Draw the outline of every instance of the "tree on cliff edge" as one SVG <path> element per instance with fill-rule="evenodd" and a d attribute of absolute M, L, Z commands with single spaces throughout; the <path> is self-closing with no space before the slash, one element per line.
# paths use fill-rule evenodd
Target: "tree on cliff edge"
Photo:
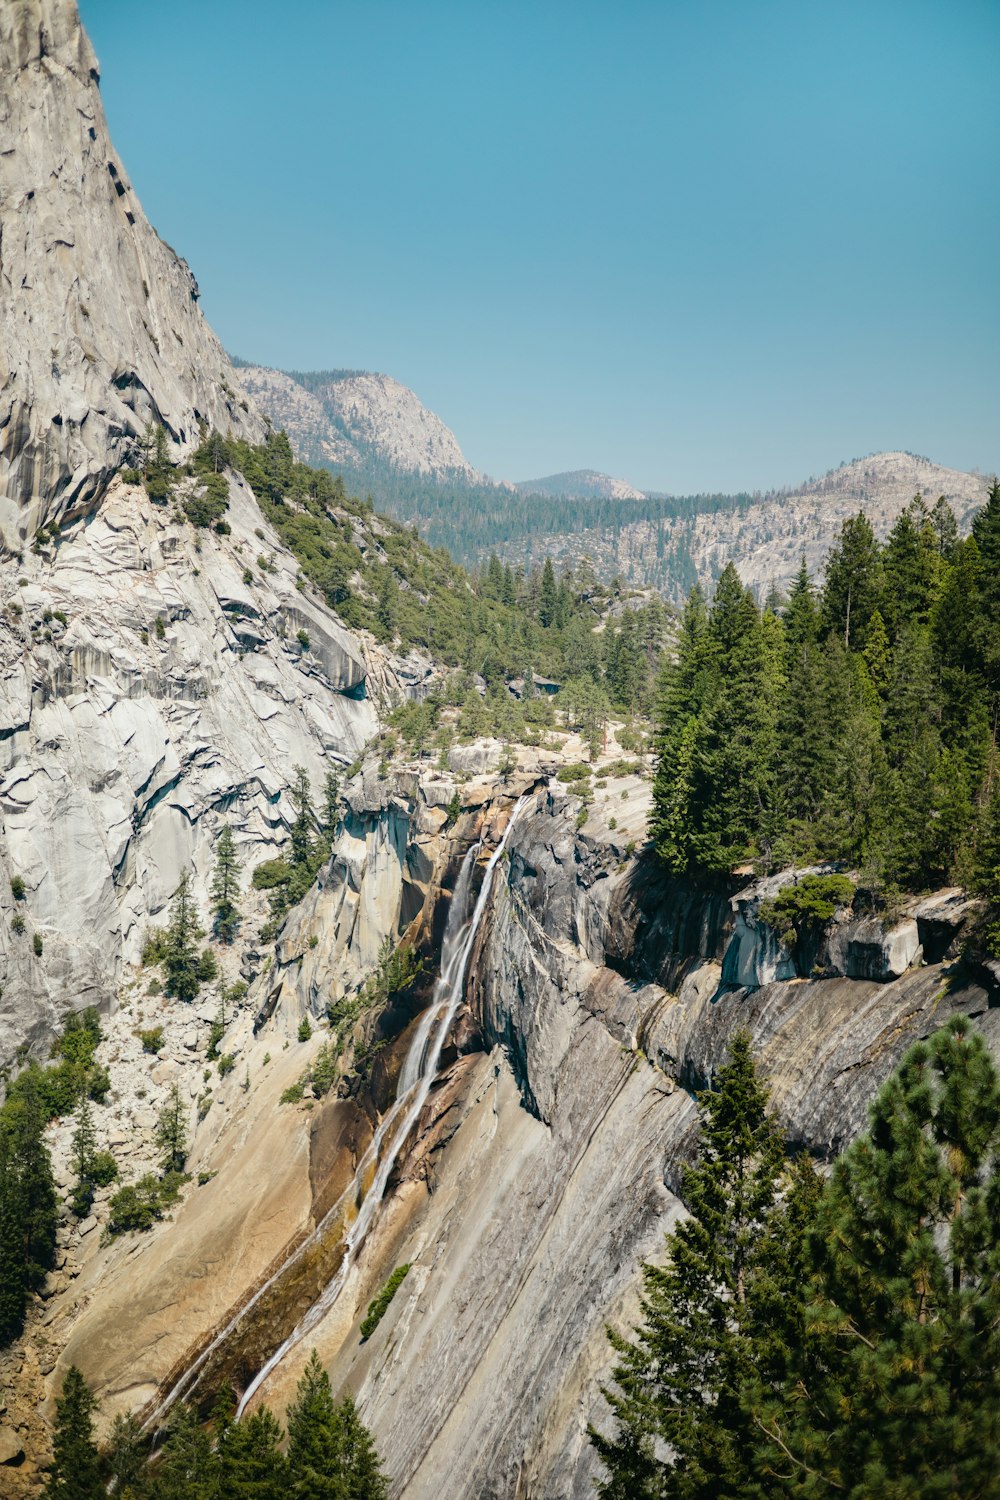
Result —
<path fill-rule="evenodd" d="M 742 1390 L 757 1362 L 768 1357 L 762 1320 L 754 1317 L 757 1281 L 764 1275 L 766 1230 L 775 1208 L 784 1155 L 767 1112 L 768 1091 L 756 1074 L 747 1034 L 741 1031 L 733 1039 L 729 1060 L 700 1101 L 705 1112 L 698 1162 L 684 1173 L 683 1197 L 690 1214 L 668 1237 L 666 1266 L 643 1265 L 643 1322 L 634 1341 L 609 1332 L 620 1361 L 613 1374 L 618 1389 L 604 1392 L 618 1423 L 611 1439 L 591 1429 L 589 1434 L 610 1475 L 598 1488 L 605 1500 L 656 1500 L 670 1495 L 712 1500 L 751 1495 L 756 1431 L 742 1403 Z"/>

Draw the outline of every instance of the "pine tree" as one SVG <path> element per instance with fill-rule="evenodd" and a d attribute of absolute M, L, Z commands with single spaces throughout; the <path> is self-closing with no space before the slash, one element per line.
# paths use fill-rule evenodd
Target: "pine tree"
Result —
<path fill-rule="evenodd" d="M 982 564 L 981 584 L 982 594 L 982 647 L 984 668 L 989 689 L 994 696 L 1000 694 L 1000 481 L 994 480 L 985 507 L 975 515 L 972 531 Z"/>
<path fill-rule="evenodd" d="M 41 1068 L 31 1062 L 18 1077 L 17 1086 L 0 1111 L 0 1346 L 8 1342 L 21 1331 L 29 1292 L 39 1286 L 53 1263 L 58 1212 L 51 1162 L 44 1135 L 47 1117 L 41 1086 Z"/>
<path fill-rule="evenodd" d="M 941 557 L 948 561 L 952 560 L 954 550 L 958 542 L 958 527 L 954 513 L 945 496 L 940 495 L 930 514 L 930 523 L 933 530 L 938 551 Z"/>
<path fill-rule="evenodd" d="M 185 1107 L 180 1095 L 179 1086 L 174 1082 L 158 1118 L 155 1135 L 156 1144 L 163 1154 L 162 1163 L 164 1172 L 182 1172 L 187 1156 L 188 1133 Z"/>
<path fill-rule="evenodd" d="M 78 1368 L 71 1365 L 63 1381 L 61 1396 L 56 1403 L 56 1419 L 53 1440 L 53 1458 L 43 1500 L 101 1500 L 105 1492 L 101 1478 L 99 1457 L 93 1434 L 93 1415 L 96 1405 L 93 1395 Z"/>
<path fill-rule="evenodd" d="M 589 1434 L 610 1475 L 598 1488 L 606 1500 L 639 1500 L 675 1496 L 691 1500 L 724 1500 L 747 1495 L 757 1443 L 756 1430 L 743 1403 L 743 1391 L 755 1368 L 763 1336 L 751 1324 L 755 1280 L 766 1263 L 773 1275 L 773 1257 L 761 1256 L 766 1228 L 776 1200 L 783 1153 L 767 1112 L 768 1092 L 756 1074 L 747 1033 L 734 1036 L 728 1063 L 721 1068 L 711 1090 L 700 1097 L 704 1115 L 698 1162 L 684 1173 L 682 1196 L 689 1213 L 668 1238 L 669 1261 L 665 1267 L 644 1266 L 643 1322 L 634 1341 L 610 1334 L 620 1361 L 614 1373 L 617 1390 L 604 1392 L 617 1420 L 614 1437 Z"/>
<path fill-rule="evenodd" d="M 114 1419 L 108 1443 L 107 1464 L 110 1474 L 112 1494 L 133 1497 L 137 1500 L 148 1492 L 146 1462 L 147 1442 L 140 1424 L 134 1415 L 130 1412 L 123 1414 L 119 1413 Z"/>
<path fill-rule="evenodd" d="M 296 1399 L 287 1411 L 288 1437 L 288 1458 L 291 1477 L 291 1493 L 295 1500 L 342 1500 L 343 1492 L 335 1405 L 328 1375 L 314 1349 L 297 1387 Z"/>
<path fill-rule="evenodd" d="M 228 1423 L 219 1437 L 217 1449 L 218 1494 L 229 1500 L 287 1500 L 289 1475 L 287 1462 L 280 1450 L 283 1433 L 278 1421 L 267 1407 L 262 1406 L 241 1420 Z"/>
<path fill-rule="evenodd" d="M 307 773 L 303 767 L 296 765 L 293 772 L 294 776 L 290 794 L 296 814 L 291 830 L 291 847 L 292 863 L 299 865 L 307 865 L 313 850 L 313 830 L 315 823 L 310 787 Z"/>
<path fill-rule="evenodd" d="M 216 860 L 211 889 L 215 933 L 224 942 L 231 943 L 239 927 L 240 917 L 238 902 L 240 891 L 239 879 L 241 867 L 236 851 L 232 828 L 225 823 L 216 841 Z"/>
<path fill-rule="evenodd" d="M 359 1418 L 350 1396 L 335 1405 L 328 1375 L 314 1349 L 297 1388 L 296 1398 L 288 1410 L 288 1460 L 293 1500 L 387 1500 L 388 1488 L 371 1435 Z"/>
<path fill-rule="evenodd" d="M 71 1200 L 72 1209 L 78 1218 L 85 1218 L 89 1212 L 93 1202 L 94 1190 L 93 1174 L 96 1151 L 96 1136 L 89 1097 L 84 1093 L 81 1097 L 77 1112 L 77 1121 L 72 1140 L 72 1163 L 77 1179 Z"/>
<path fill-rule="evenodd" d="M 335 771 L 329 770 L 325 773 L 323 791 L 323 827 L 328 837 L 332 839 L 339 820 L 339 779 Z"/>
<path fill-rule="evenodd" d="M 197 945 L 204 934 L 198 924 L 190 884 L 190 873 L 185 869 L 172 899 L 169 924 L 166 929 L 164 967 L 166 993 L 184 1002 L 190 1002 L 196 997 L 200 984 L 199 959 Z"/>
<path fill-rule="evenodd" d="M 389 1492 L 388 1483 L 382 1471 L 378 1453 L 370 1433 L 359 1417 L 352 1397 L 346 1394 L 335 1409 L 335 1443 L 339 1456 L 339 1465 L 345 1500 L 388 1500 Z"/>
<path fill-rule="evenodd" d="M 922 498 L 918 495 L 897 518 L 882 553 L 883 588 L 882 593 L 882 612 L 890 639 L 895 640 L 904 624 L 926 624 L 933 603 L 940 571 L 940 556 L 937 537 Z"/>
<path fill-rule="evenodd" d="M 781 1481 L 770 1493 L 842 1495 L 848 1500 L 890 1500 L 906 1496 L 964 1500 L 996 1496 L 1000 1451 L 1000 1080 L 985 1045 L 961 1016 L 930 1038 L 911 1047 L 872 1105 L 869 1131 L 842 1154 L 823 1193 L 810 1243 L 814 1272 L 803 1352 L 808 1362 L 787 1382 L 784 1409 L 761 1415 L 760 1431 L 771 1438 L 762 1460 Z"/>
<path fill-rule="evenodd" d="M 177 1403 L 171 1414 L 170 1430 L 155 1477 L 155 1500 L 221 1500 L 217 1480 L 217 1465 L 210 1438 L 201 1425 L 195 1412 L 184 1403 Z"/>
<path fill-rule="evenodd" d="M 558 594 L 552 562 L 550 557 L 546 557 L 542 572 L 540 585 L 538 614 L 541 625 L 547 627 L 555 625 L 558 606 Z"/>
<path fill-rule="evenodd" d="M 871 525 L 863 513 L 844 521 L 839 538 L 826 562 L 822 608 L 824 628 L 838 633 L 849 648 L 856 649 L 863 645 L 869 620 L 880 599 L 881 589 L 881 565 L 878 546 Z"/>

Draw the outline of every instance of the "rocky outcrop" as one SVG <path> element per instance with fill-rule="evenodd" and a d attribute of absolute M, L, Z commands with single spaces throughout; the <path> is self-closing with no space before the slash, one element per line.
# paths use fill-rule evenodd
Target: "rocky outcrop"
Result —
<path fill-rule="evenodd" d="M 115 469 L 133 457 L 147 423 L 161 424 L 180 453 L 198 442 L 200 424 L 258 441 L 266 427 L 200 310 L 198 286 L 188 266 L 151 228 L 108 134 L 100 95 L 98 63 L 79 21 L 75 0 L 8 0 L 0 9 L 0 137 L 0 214 L 4 226 L 0 255 L 0 544 L 15 551 L 39 526 L 77 514 L 99 497 Z"/>
<path fill-rule="evenodd" d="M 245 867 L 280 850 L 294 814 L 286 793 L 295 765 L 305 766 L 318 792 L 325 769 L 350 762 L 377 727 L 376 706 L 367 695 L 365 651 L 328 610 L 297 587 L 298 564 L 264 523 L 250 490 L 232 479 L 228 537 L 194 529 L 177 514 L 152 504 L 142 490 L 116 481 L 97 515 L 66 528 L 57 542 L 0 573 L 0 1061 L 8 1060 L 20 1042 L 43 1039 L 67 1007 L 112 1004 L 123 965 L 137 958 L 145 926 L 161 919 L 182 868 L 193 867 L 198 904 L 205 915 L 215 838 L 224 821 L 232 824 Z M 391 679 L 392 656 L 373 647 L 383 683 Z M 23 900 L 11 894 L 15 875 L 25 883 Z M 35 933 L 44 942 L 41 956 L 32 949 Z"/>
<path fill-rule="evenodd" d="M 239 370 L 243 383 L 259 405 L 289 436 L 298 455 L 305 460 L 353 471 L 363 471 L 375 464 L 444 481 L 476 484 L 489 481 L 467 462 L 452 431 L 410 390 L 388 375 L 357 371 L 331 371 L 292 376 L 281 371 L 248 364 Z"/>

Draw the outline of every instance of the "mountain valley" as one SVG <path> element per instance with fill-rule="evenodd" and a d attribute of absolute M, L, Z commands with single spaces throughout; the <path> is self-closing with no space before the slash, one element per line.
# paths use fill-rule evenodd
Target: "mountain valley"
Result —
<path fill-rule="evenodd" d="M 615 1484 L 608 1433 L 628 1434 L 628 1353 L 679 1245 L 700 1245 L 713 1318 L 773 1354 L 781 1317 L 824 1320 L 798 1301 L 826 1275 L 819 1244 L 861 1243 L 785 1217 L 805 1170 L 821 1214 L 853 1161 L 886 1151 L 884 1109 L 911 1063 L 925 1073 L 903 1102 L 925 1110 L 900 1152 L 927 1169 L 916 1188 L 894 1155 L 868 1210 L 897 1190 L 908 1211 L 937 1169 L 934 1208 L 912 1239 L 933 1269 L 954 1223 L 973 1248 L 911 1321 L 910 1260 L 892 1284 L 905 1358 L 928 1326 L 950 1360 L 951 1289 L 963 1296 L 959 1334 L 994 1303 L 1000 1103 L 1000 788 L 995 731 L 1000 692 L 1000 485 L 902 452 L 878 453 L 774 495 L 659 497 L 588 469 L 514 485 L 476 471 L 445 424 L 393 378 L 361 371 L 283 372 L 229 358 L 203 316 L 192 272 L 150 227 L 107 133 L 96 60 L 72 0 L 0 0 L 1 112 L 11 143 L 0 166 L 0 1495 L 189 1500 L 328 1494 L 362 1500 L 560 1500 L 655 1491 Z M 776 1461 L 770 1414 L 804 1386 L 796 1341 L 764 1399 L 744 1379 L 732 1408 L 753 1410 L 755 1487 L 723 1489 L 712 1475 L 690 1494 L 811 1494 Z M 925 1404 L 928 1456 L 941 1439 L 934 1403 L 971 1402 L 985 1425 L 969 1450 L 979 1483 L 994 1451 L 993 1331 Z M 338 1413 L 370 1468 L 355 1484 L 302 1458 L 303 1391 Z M 750 1150 L 718 1151 L 712 1129 L 743 1047 L 768 1104 Z M 706 1240 L 703 1176 L 736 1160 L 774 1168 L 741 1226 L 718 1195 Z M 943 1034 L 969 1064 L 933 1120 L 928 1047 Z M 635 1447 L 650 1483 L 670 1484 L 675 1431 L 659 1426 Z M 706 1354 L 682 1419 L 706 1412 L 716 1368 Z M 683 1338 L 764 1369 L 696 1321 Z M 910 1437 L 918 1407 L 905 1378 L 897 1387 Z M 833 1398 L 823 1410 L 830 1447 L 844 1440 Z M 327 1417 L 323 1453 L 346 1459 Z"/>

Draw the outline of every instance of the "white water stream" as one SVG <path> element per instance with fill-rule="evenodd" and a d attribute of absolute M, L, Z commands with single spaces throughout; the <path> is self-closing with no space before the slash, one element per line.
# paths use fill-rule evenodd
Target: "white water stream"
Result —
<path fill-rule="evenodd" d="M 506 828 L 487 865 L 473 911 L 469 916 L 469 895 L 479 843 L 468 850 L 457 881 L 442 942 L 441 968 L 430 1004 L 421 1017 L 400 1073 L 396 1098 L 359 1161 L 352 1181 L 319 1223 L 229 1321 L 175 1383 L 146 1425 L 156 1430 L 176 1400 L 189 1397 L 198 1384 L 205 1365 L 279 1279 L 333 1227 L 347 1205 L 363 1196 L 359 1212 L 348 1234 L 341 1265 L 321 1295 L 249 1384 L 237 1408 L 237 1418 L 280 1362 L 320 1320 L 337 1299 L 379 1207 L 397 1159 L 421 1113 L 438 1070 L 443 1045 L 462 1000 L 468 962 L 492 887 L 494 874 L 511 833 L 527 799 L 523 796 L 514 808 Z M 369 1189 L 364 1193 L 364 1178 L 374 1162 L 379 1162 Z M 385 1140 L 390 1140 L 384 1156 L 380 1156 Z"/>

